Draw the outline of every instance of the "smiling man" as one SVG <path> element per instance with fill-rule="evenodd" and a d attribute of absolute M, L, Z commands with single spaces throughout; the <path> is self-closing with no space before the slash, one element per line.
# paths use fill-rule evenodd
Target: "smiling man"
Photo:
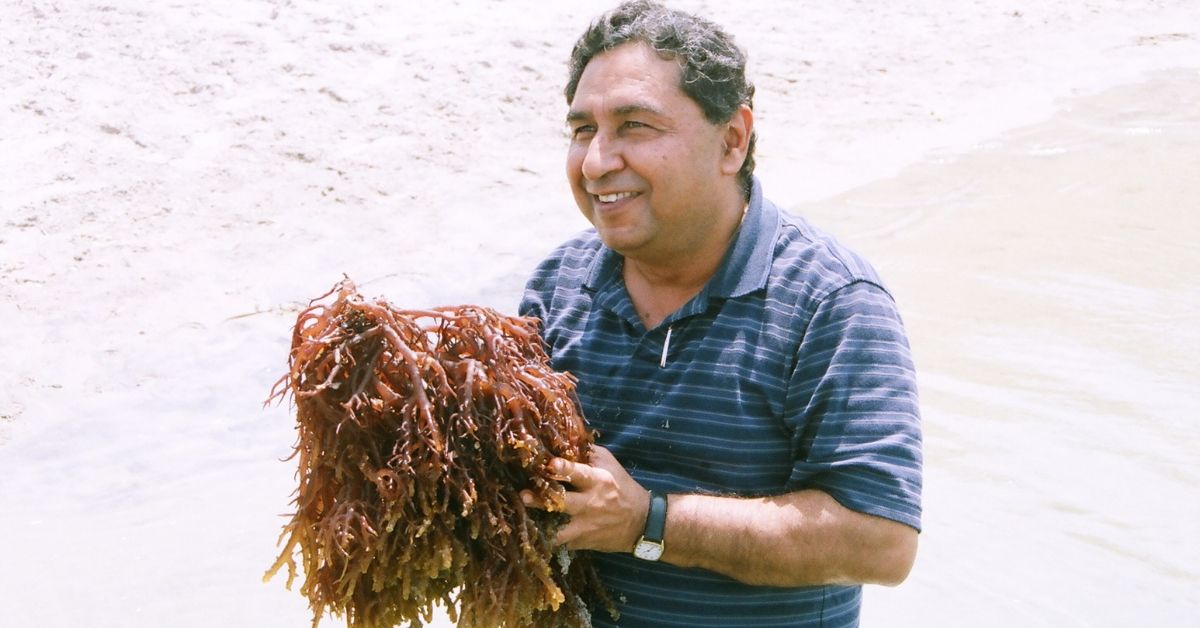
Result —
<path fill-rule="evenodd" d="M 857 626 L 863 583 L 898 584 L 912 569 L 920 520 L 921 441 L 914 373 L 907 343 L 894 302 L 868 263 L 798 217 L 788 216 L 765 199 L 754 175 L 753 87 L 745 78 L 745 55 L 722 29 L 706 20 L 649 2 L 630 2 L 604 15 L 585 32 L 573 50 L 566 92 L 570 133 L 567 172 L 579 210 L 595 227 L 559 247 L 530 278 L 520 311 L 538 317 L 555 367 L 576 374 L 581 407 L 602 444 L 587 463 L 552 462 L 571 488 L 565 504 L 571 520 L 558 539 L 572 548 L 593 551 L 601 576 L 617 598 L 623 626 Z"/>

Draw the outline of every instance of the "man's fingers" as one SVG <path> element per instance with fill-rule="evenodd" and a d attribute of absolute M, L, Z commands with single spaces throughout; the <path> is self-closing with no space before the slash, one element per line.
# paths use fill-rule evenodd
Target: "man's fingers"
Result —
<path fill-rule="evenodd" d="M 564 494 L 564 511 L 569 514 L 579 512 L 587 505 L 589 497 L 579 492 L 569 491 Z"/>
<path fill-rule="evenodd" d="M 549 464 L 551 474 L 558 480 L 569 483 L 578 489 L 586 489 L 594 484 L 594 469 L 586 464 L 555 457 Z"/>
<path fill-rule="evenodd" d="M 525 508 L 550 512 L 566 512 L 566 507 L 564 503 L 548 498 L 544 500 L 540 500 L 530 491 L 525 490 L 520 492 L 520 498 Z"/>
<path fill-rule="evenodd" d="M 584 490 L 594 484 L 595 469 L 586 464 L 574 462 L 563 458 L 552 458 L 547 465 L 551 477 L 559 481 L 570 484 L 575 490 Z M 519 495 L 525 506 L 546 510 L 564 510 L 572 513 L 571 505 L 577 501 L 573 497 L 573 491 L 568 490 L 565 508 L 556 506 L 553 502 L 539 502 L 531 491 L 523 490 Z"/>
<path fill-rule="evenodd" d="M 547 509 L 548 504 L 540 502 L 536 499 L 532 492 L 527 490 L 520 491 L 520 498 L 525 506 L 544 510 Z"/>
<path fill-rule="evenodd" d="M 589 463 L 593 466 L 603 468 L 609 468 L 621 465 L 607 448 L 597 445 L 592 446 L 589 458 Z"/>
<path fill-rule="evenodd" d="M 550 473 L 557 479 L 564 482 L 569 482 L 577 488 L 586 488 L 595 484 L 597 480 L 597 470 L 615 467 L 620 467 L 614 456 L 605 448 L 595 444 L 591 450 L 587 464 L 560 458 L 552 458 L 549 464 Z"/>
<path fill-rule="evenodd" d="M 569 522 L 558 530 L 555 540 L 555 544 L 560 545 L 565 545 L 570 549 L 577 549 L 570 544 L 581 535 L 581 526 Z"/>

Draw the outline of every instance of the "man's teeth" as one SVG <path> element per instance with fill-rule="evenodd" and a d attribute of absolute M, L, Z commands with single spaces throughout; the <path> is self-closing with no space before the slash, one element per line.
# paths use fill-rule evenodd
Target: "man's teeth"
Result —
<path fill-rule="evenodd" d="M 597 195 L 597 197 L 601 202 L 610 203 L 626 198 L 634 196 L 635 192 L 623 192 L 619 193 Z"/>

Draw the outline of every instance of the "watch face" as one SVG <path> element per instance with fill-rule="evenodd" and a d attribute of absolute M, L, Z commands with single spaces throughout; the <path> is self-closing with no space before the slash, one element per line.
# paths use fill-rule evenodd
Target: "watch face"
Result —
<path fill-rule="evenodd" d="M 643 539 L 635 546 L 634 553 L 636 557 L 644 560 L 655 561 L 659 560 L 664 550 L 664 545 Z"/>

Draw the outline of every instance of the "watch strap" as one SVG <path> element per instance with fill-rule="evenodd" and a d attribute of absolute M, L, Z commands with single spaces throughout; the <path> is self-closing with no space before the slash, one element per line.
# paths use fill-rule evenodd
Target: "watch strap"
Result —
<path fill-rule="evenodd" d="M 664 536 L 667 511 L 667 495 L 663 492 L 651 490 L 650 495 L 650 504 L 642 539 L 661 544 Z"/>

